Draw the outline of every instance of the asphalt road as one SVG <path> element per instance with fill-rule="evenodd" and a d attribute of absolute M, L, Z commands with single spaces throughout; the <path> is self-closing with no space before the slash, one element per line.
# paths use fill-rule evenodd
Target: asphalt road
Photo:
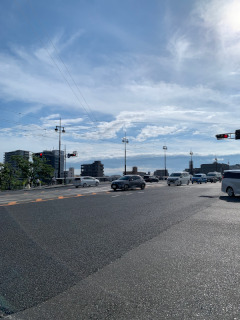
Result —
<path fill-rule="evenodd" d="M 7 202 L 0 207 L 0 238 L 1 242 L 0 273 L 0 301 L 2 316 L 12 320 L 86 319 L 240 319 L 240 294 L 238 293 L 240 269 L 239 240 L 240 236 L 238 233 L 240 221 L 238 214 L 239 198 L 231 201 L 220 192 L 220 184 L 212 184 L 171 187 L 161 184 L 150 185 L 144 190 L 137 190 L 110 192 L 109 187 L 82 189 L 66 188 L 48 191 L 45 198 L 42 190 L 35 191 L 26 199 L 16 192 L 14 201 Z"/>

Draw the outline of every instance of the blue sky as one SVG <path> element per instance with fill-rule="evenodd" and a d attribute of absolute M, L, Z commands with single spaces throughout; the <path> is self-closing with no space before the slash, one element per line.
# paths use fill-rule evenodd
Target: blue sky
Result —
<path fill-rule="evenodd" d="M 126 132 L 129 142 L 127 146 L 127 169 L 137 164 L 141 171 L 153 171 L 164 167 L 163 145 L 167 145 L 167 163 L 170 171 L 188 168 L 189 152 L 193 151 L 194 166 L 214 161 L 215 156 L 221 162 L 236 164 L 240 153 L 239 141 L 232 140 L 216 141 L 216 133 L 233 132 L 240 127 L 239 105 L 240 99 L 240 4 L 237 0 L 106 0 L 68 0 L 34 1 L 0 0 L 0 137 L 0 162 L 5 152 L 20 149 L 35 152 L 58 149 L 58 136 L 54 130 L 61 117 L 66 133 L 62 135 L 62 146 L 69 152 L 78 151 L 78 157 L 69 159 L 66 165 L 80 169 L 81 164 L 101 160 L 105 165 L 105 174 L 122 173 L 124 165 L 124 145 L 121 141 Z"/>

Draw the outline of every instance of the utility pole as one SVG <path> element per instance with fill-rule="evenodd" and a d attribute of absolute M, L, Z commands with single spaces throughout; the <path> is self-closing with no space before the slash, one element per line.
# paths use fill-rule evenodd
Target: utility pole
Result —
<path fill-rule="evenodd" d="M 65 130 L 63 126 L 62 128 L 61 121 L 61 117 L 60 119 L 60 124 L 61 125 L 57 126 L 56 125 L 55 132 L 59 132 L 59 156 L 58 171 L 58 178 L 61 178 L 61 133 L 65 133 Z"/>
<path fill-rule="evenodd" d="M 125 160 L 124 171 L 124 175 L 126 175 L 126 144 L 129 143 L 128 139 L 126 138 L 126 130 L 125 132 L 125 136 L 123 139 L 122 137 L 122 142 L 125 143 Z"/>
<path fill-rule="evenodd" d="M 164 153 L 164 157 L 165 169 L 165 179 L 167 175 L 166 173 L 167 169 L 166 171 L 166 156 L 167 146 L 165 146 L 167 145 L 163 146 Z"/>
<path fill-rule="evenodd" d="M 192 159 L 193 153 L 191 149 L 190 154 L 191 158 L 190 163 L 190 169 L 189 167 L 190 171 L 190 174 L 193 175 L 193 163 Z"/>

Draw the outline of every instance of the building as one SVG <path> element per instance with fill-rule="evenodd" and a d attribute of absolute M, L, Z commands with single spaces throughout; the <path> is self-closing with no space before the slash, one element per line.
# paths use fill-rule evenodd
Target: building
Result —
<path fill-rule="evenodd" d="M 54 177 L 57 178 L 58 178 L 60 174 L 60 178 L 64 178 L 64 163 L 65 159 L 64 155 L 64 151 L 61 151 L 60 154 L 60 173 L 59 170 L 59 150 L 54 150 L 50 151 L 44 150 L 43 152 L 35 153 L 36 156 L 41 156 L 41 157 L 46 159 L 46 163 L 50 165 L 54 168 Z"/>
<path fill-rule="evenodd" d="M 165 175 L 166 173 L 166 176 L 170 176 L 169 175 L 167 168 L 165 173 L 165 169 L 159 169 L 155 171 L 154 170 L 154 175 L 160 178 L 163 178 Z"/>
<path fill-rule="evenodd" d="M 234 164 L 236 165 L 231 165 L 229 166 L 229 170 L 240 170 L 240 164 Z"/>
<path fill-rule="evenodd" d="M 127 171 L 126 174 L 127 175 L 133 175 L 131 174 L 135 175 L 139 175 L 142 176 L 146 175 L 146 172 L 139 172 L 137 167 L 135 166 L 133 166 L 131 171 Z"/>
<path fill-rule="evenodd" d="M 229 170 L 229 166 L 228 164 L 220 163 L 219 163 L 216 161 L 211 164 L 202 164 L 201 167 L 201 173 L 203 173 L 207 174 L 209 172 L 219 172 L 223 173 L 225 169 L 226 170 Z"/>
<path fill-rule="evenodd" d="M 85 164 L 81 165 L 81 176 L 86 176 L 99 177 L 103 177 L 104 175 L 104 165 L 100 162 L 102 161 L 95 161 L 91 164 Z"/>
<path fill-rule="evenodd" d="M 10 152 L 5 152 L 4 158 L 4 162 L 6 165 L 6 163 L 10 164 L 13 168 L 18 169 L 17 166 L 16 162 L 13 158 L 12 160 L 12 156 L 20 156 L 27 160 L 29 160 L 30 154 L 30 152 L 28 151 L 21 150 L 18 150 Z"/>

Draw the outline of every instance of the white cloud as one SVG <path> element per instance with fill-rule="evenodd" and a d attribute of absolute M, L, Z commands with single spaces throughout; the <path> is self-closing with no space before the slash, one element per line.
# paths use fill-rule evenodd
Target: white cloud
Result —
<path fill-rule="evenodd" d="M 161 127 L 155 126 L 149 126 L 149 125 L 147 126 L 141 130 L 140 134 L 136 137 L 136 140 L 140 142 L 143 141 L 147 140 L 147 139 L 165 135 L 174 134 L 178 134 L 181 132 L 182 132 L 187 129 L 185 128 L 180 128 L 177 126 L 170 127 L 168 126 Z"/>

